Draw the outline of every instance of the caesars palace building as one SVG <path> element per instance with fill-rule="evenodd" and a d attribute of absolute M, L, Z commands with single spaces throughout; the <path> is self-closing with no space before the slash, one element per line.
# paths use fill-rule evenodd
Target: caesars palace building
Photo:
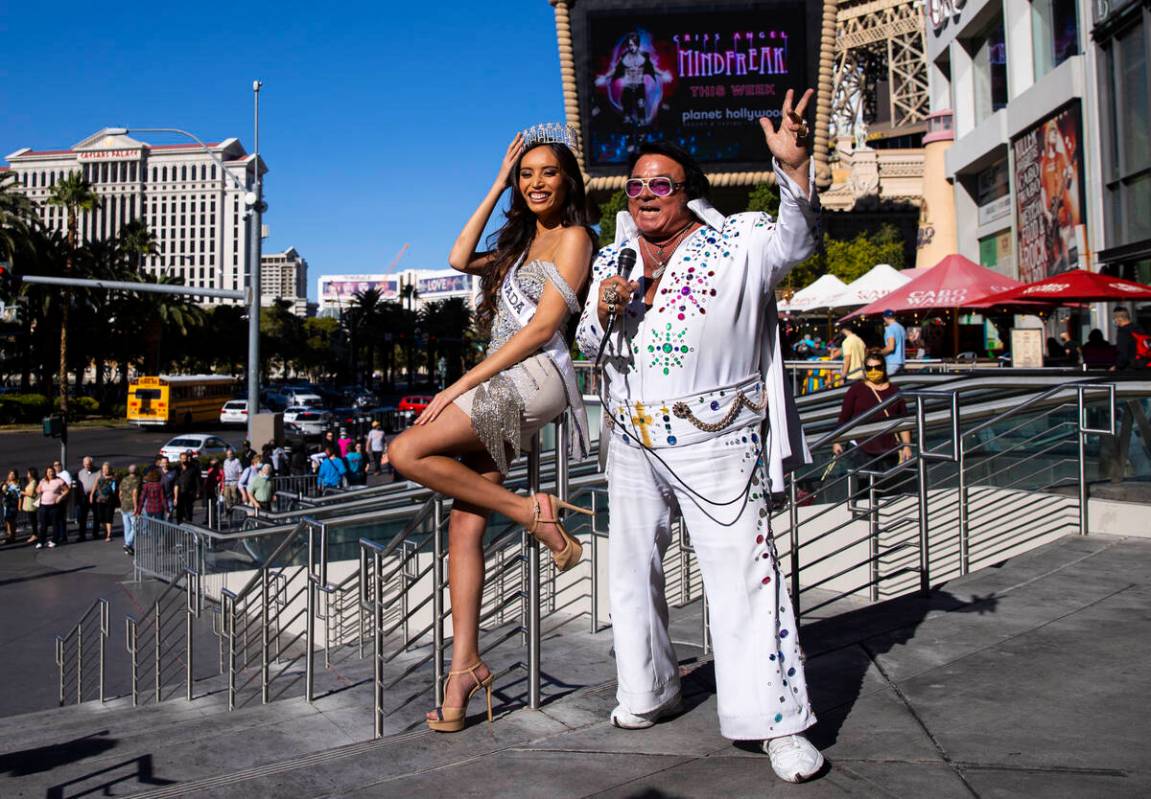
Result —
<path fill-rule="evenodd" d="M 157 253 L 144 260 L 148 273 L 180 278 L 187 286 L 241 290 L 247 281 L 250 233 L 243 195 L 254 182 L 255 160 L 234 137 L 207 145 L 223 164 L 222 170 L 215 159 L 197 143 L 152 145 L 105 128 L 68 149 L 38 150 L 23 148 L 7 156 L 9 171 L 15 175 L 18 188 L 38 204 L 40 217 L 47 227 L 66 233 L 66 209 L 46 203 L 53 185 L 71 172 L 80 172 L 102 199 L 97 209 L 80 213 L 79 232 L 83 241 L 114 237 L 125 223 L 141 218 L 156 238 Z M 205 304 L 232 302 L 203 297 Z M 267 170 L 261 159 L 261 175 Z"/>

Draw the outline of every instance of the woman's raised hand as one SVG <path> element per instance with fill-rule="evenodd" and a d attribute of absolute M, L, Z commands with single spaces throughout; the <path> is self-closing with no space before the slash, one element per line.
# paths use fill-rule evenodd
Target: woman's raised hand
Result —
<path fill-rule="evenodd" d="M 508 147 L 502 161 L 500 169 L 496 181 L 496 185 L 502 188 L 507 185 L 512 171 L 523 152 L 524 146 L 524 140 L 522 132 L 518 132 Z"/>

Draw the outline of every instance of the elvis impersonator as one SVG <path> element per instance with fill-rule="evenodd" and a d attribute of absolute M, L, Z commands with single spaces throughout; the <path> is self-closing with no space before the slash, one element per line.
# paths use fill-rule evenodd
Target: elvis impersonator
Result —
<path fill-rule="evenodd" d="M 709 603 L 721 733 L 731 740 L 762 740 L 776 774 L 786 781 L 801 782 L 822 770 L 823 756 L 800 734 L 815 723 L 806 687 L 796 619 L 779 568 L 769 525 L 771 492 L 783 491 L 785 472 L 810 458 L 792 398 L 783 374 L 774 288 L 790 269 L 813 252 L 818 237 L 819 205 L 809 172 L 808 131 L 803 115 L 812 93 L 809 89 L 793 108 L 793 92 L 786 93 L 777 129 L 767 117 L 760 120 L 778 179 L 781 201 L 777 220 L 763 213 L 720 214 L 707 200 L 708 180 L 692 158 L 674 145 L 642 144 L 632 159 L 626 189 L 629 210 L 618 215 L 615 243 L 601 250 L 594 263 L 588 301 L 577 329 L 578 344 L 587 357 L 601 359 L 607 388 L 601 449 L 606 445 L 610 508 L 610 590 L 618 680 L 618 705 L 610 718 L 615 727 L 646 729 L 680 705 L 679 671 L 669 634 L 662 559 L 670 540 L 673 508 L 681 512 L 699 562 Z"/>

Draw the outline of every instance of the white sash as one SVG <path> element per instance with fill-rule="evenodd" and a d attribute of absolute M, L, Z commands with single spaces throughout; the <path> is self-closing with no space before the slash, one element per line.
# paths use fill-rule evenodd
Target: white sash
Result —
<path fill-rule="evenodd" d="M 580 458 L 586 457 L 591 447 L 587 430 L 588 424 L 586 412 L 576 380 L 568 346 L 558 329 L 542 349 L 556 367 L 563 379 L 569 406 L 570 417 L 574 425 L 576 434 L 569 443 L 569 455 L 577 452 Z M 515 278 L 522 259 L 507 272 L 501 291 L 502 298 L 522 329 L 532 320 L 538 305 L 521 290 Z"/>

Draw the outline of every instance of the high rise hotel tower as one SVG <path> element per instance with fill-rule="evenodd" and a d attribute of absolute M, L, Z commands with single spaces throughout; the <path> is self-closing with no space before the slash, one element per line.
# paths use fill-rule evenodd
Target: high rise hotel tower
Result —
<path fill-rule="evenodd" d="M 85 241 L 114 237 L 126 222 L 142 218 L 157 240 L 157 253 L 144 261 L 148 273 L 182 278 L 186 285 L 235 290 L 244 288 L 250 271 L 250 221 L 243 197 L 255 181 L 255 160 L 234 137 L 207 145 L 223 163 L 223 168 L 197 143 L 153 145 L 105 128 L 68 149 L 42 150 L 23 148 L 6 157 L 20 189 L 37 204 L 44 225 L 65 233 L 66 209 L 46 203 L 52 186 L 70 172 L 81 172 L 101 198 L 100 208 L 80 214 L 80 237 Z M 204 298 L 205 303 L 229 301 Z M 261 175 L 267 170 L 261 160 Z"/>

